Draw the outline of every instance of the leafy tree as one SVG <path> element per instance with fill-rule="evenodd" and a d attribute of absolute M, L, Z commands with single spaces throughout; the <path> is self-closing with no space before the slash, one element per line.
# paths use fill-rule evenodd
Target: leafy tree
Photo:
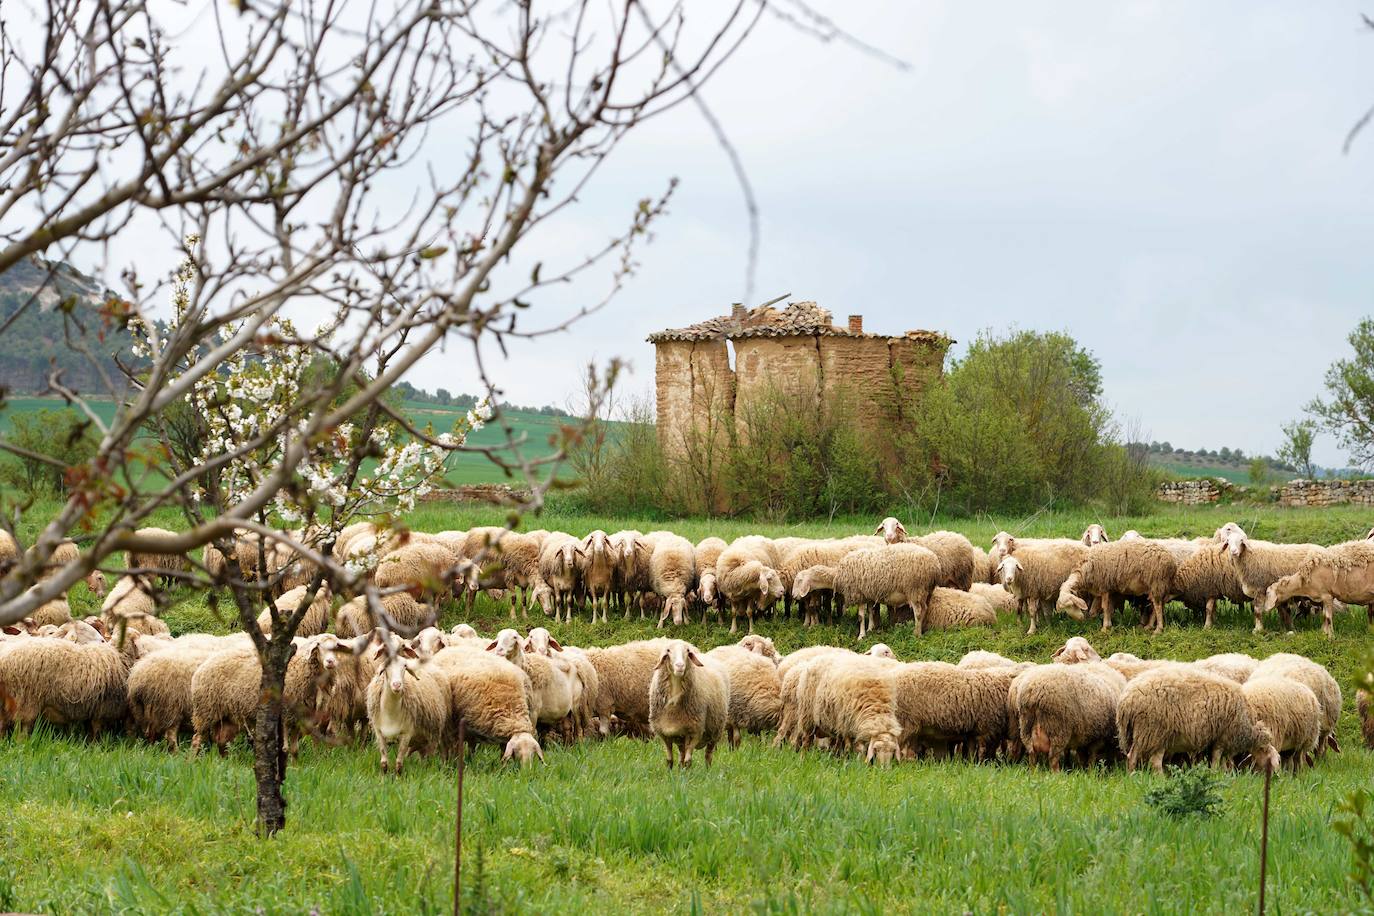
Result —
<path fill-rule="evenodd" d="M 1291 421 L 1281 428 L 1285 439 L 1277 451 L 1278 458 L 1292 467 L 1302 478 L 1311 479 L 1316 476 L 1311 454 L 1317 427 L 1315 422 L 1309 419 Z"/>
<path fill-rule="evenodd" d="M 5 440 L 20 452 L 28 452 L 5 464 L 5 478 L 27 496 L 65 494 L 67 470 L 83 464 L 94 456 L 98 444 L 93 426 L 89 419 L 78 411 L 70 408 L 55 410 L 45 408 L 30 412 L 15 412 L 10 415 L 12 430 Z"/>
<path fill-rule="evenodd" d="M 1230 460 L 1232 455 L 1231 451 L 1229 447 L 1222 447 L 1220 450 L 1220 458 L 1225 461 L 1226 460 Z"/>
<path fill-rule="evenodd" d="M 1258 486 L 1262 486 L 1266 483 L 1269 477 L 1269 473 L 1268 462 L 1262 457 L 1256 456 L 1249 462 L 1248 474 L 1251 484 Z"/>
<path fill-rule="evenodd" d="M 1374 318 L 1364 317 L 1347 337 L 1354 355 L 1335 361 L 1327 370 L 1324 381 L 1328 397 L 1314 399 L 1307 407 L 1323 427 L 1335 435 L 1340 445 L 1349 453 L 1352 463 L 1363 468 L 1374 467 Z"/>

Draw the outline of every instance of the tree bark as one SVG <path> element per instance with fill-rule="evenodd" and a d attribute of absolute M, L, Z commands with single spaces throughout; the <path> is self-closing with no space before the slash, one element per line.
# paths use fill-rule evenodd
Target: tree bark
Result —
<path fill-rule="evenodd" d="M 282 791 L 286 768 L 286 757 L 283 706 L 284 681 L 291 643 L 285 642 L 286 652 L 276 643 L 269 644 L 262 666 L 261 693 L 255 720 L 253 744 L 258 826 L 263 836 L 270 838 L 285 827 L 286 802 Z"/>

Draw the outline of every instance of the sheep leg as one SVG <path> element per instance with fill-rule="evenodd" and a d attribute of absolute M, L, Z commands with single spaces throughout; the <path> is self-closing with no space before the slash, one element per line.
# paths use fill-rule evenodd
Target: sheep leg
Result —
<path fill-rule="evenodd" d="M 1154 633 L 1157 635 L 1162 633 L 1164 628 L 1164 603 L 1161 597 L 1153 596 L 1150 599 L 1153 610 L 1154 626 Z"/>
<path fill-rule="evenodd" d="M 1160 751 L 1151 756 L 1150 761 L 1151 766 L 1155 773 L 1159 775 L 1164 775 L 1164 752 Z"/>
<path fill-rule="evenodd" d="M 1112 620 L 1114 596 L 1109 592 L 1103 594 L 1103 620 L 1102 631 L 1107 632 L 1111 630 L 1112 626 Z"/>
<path fill-rule="evenodd" d="M 1325 636 L 1330 637 L 1334 635 L 1333 623 L 1334 605 L 1334 600 L 1329 596 L 1325 596 L 1322 604 L 1323 616 L 1322 631 Z"/>
<path fill-rule="evenodd" d="M 746 613 L 748 622 L 748 634 L 754 634 L 754 609 L 751 603 L 746 609 Z"/>
<path fill-rule="evenodd" d="M 1018 601 L 1018 617 L 1020 606 L 1024 604 L 1029 618 L 1029 627 L 1027 631 L 1027 635 L 1034 635 L 1037 630 L 1037 624 L 1039 608 L 1039 602 L 1037 598 L 1029 598 Z"/>
<path fill-rule="evenodd" d="M 164 738 L 167 743 L 169 752 L 173 754 L 177 753 L 179 749 L 179 741 L 178 728 L 174 725 L 165 732 Z"/>
<path fill-rule="evenodd" d="M 666 749 L 666 765 L 669 770 L 673 769 L 675 761 L 674 746 L 673 739 L 666 736 L 663 738 Z"/>
<path fill-rule="evenodd" d="M 709 767 L 711 764 L 713 755 L 715 748 L 715 742 L 704 745 L 704 754 L 705 764 Z"/>
<path fill-rule="evenodd" d="M 732 750 L 737 750 L 741 743 L 741 734 L 737 725 L 731 725 L 728 729 L 728 741 L 729 745 Z M 709 764 L 710 757 L 708 749 L 708 755 L 707 759 Z"/>
<path fill-rule="evenodd" d="M 1205 607 L 1204 629 L 1210 629 L 1213 627 L 1216 604 L 1217 602 L 1215 596 L 1207 599 Z"/>
<path fill-rule="evenodd" d="M 920 602 L 910 604 L 912 609 L 914 624 L 914 633 L 918 637 L 923 636 L 924 623 L 924 619 L 926 615 L 926 606 L 925 602 Z"/>
<path fill-rule="evenodd" d="M 730 633 L 736 633 L 738 629 L 738 607 L 732 604 L 731 609 L 731 622 Z"/>
<path fill-rule="evenodd" d="M 861 603 L 857 609 L 859 624 L 858 640 L 862 640 L 865 636 L 867 619 L 867 605 Z"/>
<path fill-rule="evenodd" d="M 389 770 L 389 750 L 388 743 L 379 730 L 374 730 L 374 734 L 375 742 L 379 752 L 381 773 L 386 774 Z"/>
<path fill-rule="evenodd" d="M 1294 627 L 1292 615 L 1291 604 L 1287 602 L 1279 605 L 1277 610 L 1282 628 L 1286 631 L 1291 631 Z"/>
<path fill-rule="evenodd" d="M 1252 599 L 1252 605 L 1254 621 L 1253 633 L 1257 634 L 1263 632 L 1263 624 L 1262 617 L 1264 610 L 1264 599 L 1262 594 L 1261 597 Z"/>
<path fill-rule="evenodd" d="M 684 737 L 681 741 L 679 746 L 681 751 L 680 766 L 684 769 L 690 769 L 692 762 L 692 753 L 695 745 L 695 741 L 689 737 Z"/>

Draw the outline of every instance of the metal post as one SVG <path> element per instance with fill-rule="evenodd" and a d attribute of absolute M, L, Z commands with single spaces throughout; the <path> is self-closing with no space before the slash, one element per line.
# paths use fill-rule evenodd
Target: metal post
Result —
<path fill-rule="evenodd" d="M 465 760 L 465 722 L 460 718 L 458 724 L 458 739 L 459 755 L 457 771 L 457 794 L 455 836 L 454 893 L 453 916 L 461 916 L 461 857 L 462 835 L 463 791 Z"/>

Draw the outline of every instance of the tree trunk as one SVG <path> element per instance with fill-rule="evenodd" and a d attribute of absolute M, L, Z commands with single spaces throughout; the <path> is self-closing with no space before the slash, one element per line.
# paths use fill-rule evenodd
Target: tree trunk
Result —
<path fill-rule="evenodd" d="M 262 667 L 261 694 L 254 725 L 254 771 L 256 784 L 257 814 L 259 829 L 264 837 L 271 837 L 284 828 L 286 803 L 282 791 L 285 776 L 286 760 L 283 707 L 283 695 L 285 671 L 290 657 L 279 657 L 283 654 L 278 644 L 270 644 Z M 285 642 L 286 648 L 291 648 L 290 642 Z"/>

